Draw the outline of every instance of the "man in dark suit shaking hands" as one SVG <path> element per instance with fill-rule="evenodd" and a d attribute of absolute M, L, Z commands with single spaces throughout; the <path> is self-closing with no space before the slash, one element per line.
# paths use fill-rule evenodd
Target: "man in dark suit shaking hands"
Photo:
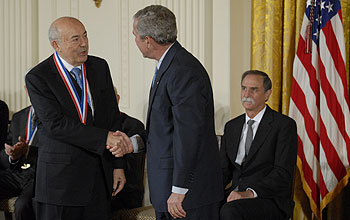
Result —
<path fill-rule="evenodd" d="M 26 83 L 31 102 L 38 117 L 39 152 L 38 153 L 36 183 L 35 189 L 36 215 L 37 220 L 74 219 L 94 220 L 98 219 L 109 220 L 111 196 L 121 190 L 125 181 L 123 159 L 114 157 L 105 147 L 121 145 L 120 151 L 126 150 L 128 144 L 132 144 L 120 136 L 113 136 L 114 131 L 121 129 L 120 120 L 120 115 L 107 62 L 100 58 L 88 55 L 88 37 L 84 25 L 77 19 L 70 17 L 60 17 L 52 23 L 49 30 L 49 39 L 52 46 L 55 50 L 54 54 L 30 70 L 26 77 Z"/>
<path fill-rule="evenodd" d="M 146 127 L 147 135 L 147 167 L 151 201 L 156 211 L 157 220 L 176 218 L 210 220 L 218 219 L 219 203 L 223 198 L 223 194 L 219 155 L 214 125 L 214 112 L 212 88 L 208 74 L 199 61 L 176 41 L 177 32 L 175 15 L 168 8 L 158 5 L 152 5 L 138 11 L 134 16 L 133 29 L 136 44 L 145 58 L 153 59 L 158 61 L 150 93 Z"/>
<path fill-rule="evenodd" d="M 294 120 L 273 110 L 265 103 L 269 98 L 271 94 L 271 81 L 267 74 L 263 72 L 255 70 L 251 70 L 244 73 L 241 80 L 241 98 L 245 113 L 226 123 L 220 151 L 221 161 L 225 186 L 232 180 L 232 185 L 227 191 L 228 197 L 220 212 L 221 220 L 260 219 L 290 219 L 294 204 L 291 198 L 291 194 L 293 179 L 293 175 L 296 162 L 297 150 L 297 135 L 296 124 Z"/>

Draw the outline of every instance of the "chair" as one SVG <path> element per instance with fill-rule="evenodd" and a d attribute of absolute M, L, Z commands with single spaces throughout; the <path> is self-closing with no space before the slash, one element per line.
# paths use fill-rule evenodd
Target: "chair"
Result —
<path fill-rule="evenodd" d="M 16 201 L 17 197 L 13 197 L 9 199 L 6 199 L 0 200 L 0 211 L 2 211 L 4 212 L 5 220 L 12 220 L 12 213 L 14 213 L 14 205 Z"/>
<path fill-rule="evenodd" d="M 146 206 L 144 207 L 137 208 L 131 209 L 123 209 L 116 212 L 111 219 L 112 220 L 156 220 L 155 211 L 153 207 L 151 206 Z"/>
<path fill-rule="evenodd" d="M 124 209 L 120 210 L 113 214 L 111 220 L 156 220 L 155 213 L 155 212 L 152 206 L 145 206 L 147 207 L 143 207 L 131 209 Z M 0 211 L 4 211 L 5 220 L 13 220 L 12 215 L 14 212 L 14 205 L 16 201 L 17 197 L 13 197 L 9 199 L 0 200 Z"/>
<path fill-rule="evenodd" d="M 137 207 L 133 208 L 126 208 L 115 211 L 112 215 L 112 216 L 111 220 L 156 220 L 155 212 L 154 208 L 150 205 L 150 206 Z M 131 169 L 138 170 L 136 172 L 141 174 L 141 179 L 144 180 L 145 176 L 144 177 L 145 171 L 145 156 L 144 151 L 140 156 L 134 157 L 137 158 L 137 162 L 135 161 L 127 166 Z M 127 159 L 128 162 L 131 162 L 132 160 Z"/>

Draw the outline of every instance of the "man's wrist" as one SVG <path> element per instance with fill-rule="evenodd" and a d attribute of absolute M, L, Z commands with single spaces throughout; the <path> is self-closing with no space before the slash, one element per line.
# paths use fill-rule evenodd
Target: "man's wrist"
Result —
<path fill-rule="evenodd" d="M 133 150 L 132 152 L 134 153 L 138 153 L 144 150 L 145 147 L 142 139 L 140 136 L 141 135 L 136 134 L 130 137 L 130 139 L 132 143 Z"/>
<path fill-rule="evenodd" d="M 252 188 L 247 188 L 246 191 L 249 191 L 251 193 L 252 197 L 253 198 L 257 198 L 258 195 L 257 194 Z"/>
<path fill-rule="evenodd" d="M 181 194 L 185 194 L 189 191 L 187 190 L 189 189 L 180 187 L 172 186 L 172 192 L 174 193 Z"/>
<path fill-rule="evenodd" d="M 18 160 L 11 159 L 11 156 L 9 156 L 9 163 L 13 165 L 17 164 L 19 160 L 17 159 Z"/>

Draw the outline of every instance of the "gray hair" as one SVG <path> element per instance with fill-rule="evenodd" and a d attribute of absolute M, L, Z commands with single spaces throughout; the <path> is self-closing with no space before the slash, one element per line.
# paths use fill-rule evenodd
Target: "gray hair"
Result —
<path fill-rule="evenodd" d="M 49 28 L 48 32 L 48 36 L 50 43 L 53 41 L 60 41 L 61 35 L 60 31 L 58 27 L 59 26 L 58 23 L 62 23 L 63 20 L 76 21 L 80 22 L 81 23 L 79 20 L 73 17 L 68 16 L 64 16 L 57 19 L 53 22 L 52 23 Z"/>
<path fill-rule="evenodd" d="M 56 24 L 55 26 L 55 23 L 52 23 L 49 28 L 48 32 L 48 36 L 50 43 L 55 40 L 58 41 L 60 37 L 59 29 L 58 31 Z"/>
<path fill-rule="evenodd" d="M 164 45 L 170 44 L 176 41 L 177 37 L 177 33 L 176 20 L 175 15 L 167 8 L 163 6 L 159 5 L 151 5 L 140 10 L 133 16 L 134 20 L 137 20 L 136 28 L 137 32 L 143 40 L 147 36 L 151 37 L 158 43 Z"/>
<path fill-rule="evenodd" d="M 271 90 L 272 86 L 272 84 L 271 80 L 267 74 L 265 72 L 257 70 L 249 70 L 245 72 L 244 72 L 241 78 L 241 85 L 244 79 L 247 75 L 258 75 L 263 77 L 263 82 L 264 90 L 265 92 L 269 90 Z"/>

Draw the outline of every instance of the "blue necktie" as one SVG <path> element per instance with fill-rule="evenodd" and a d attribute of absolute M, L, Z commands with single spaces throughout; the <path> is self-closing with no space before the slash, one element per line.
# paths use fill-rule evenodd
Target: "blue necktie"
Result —
<path fill-rule="evenodd" d="M 155 79 L 156 79 L 157 71 L 158 73 L 158 69 L 156 66 L 155 70 L 152 82 L 152 87 L 153 87 Z"/>
<path fill-rule="evenodd" d="M 82 91 L 82 83 L 81 70 L 79 68 L 75 67 L 71 70 L 72 75 L 73 74 L 75 78 L 75 79 L 79 86 Z M 90 107 L 91 107 L 90 98 L 88 94 L 87 96 L 87 101 Z"/>
<path fill-rule="evenodd" d="M 77 82 L 80 88 L 81 89 L 82 89 L 82 85 L 81 70 L 79 68 L 75 67 L 70 71 L 73 73 L 73 74 L 75 78 L 75 79 Z"/>

